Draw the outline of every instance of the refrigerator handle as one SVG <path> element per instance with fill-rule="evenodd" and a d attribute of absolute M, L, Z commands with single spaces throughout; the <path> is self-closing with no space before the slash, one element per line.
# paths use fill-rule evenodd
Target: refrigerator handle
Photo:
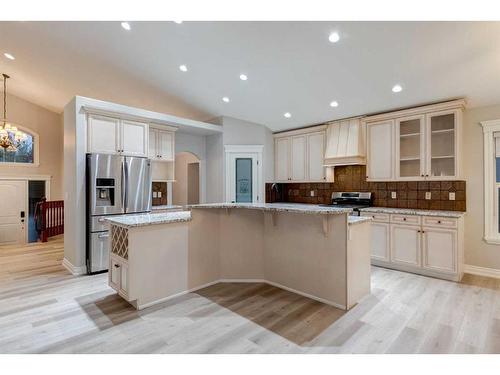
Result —
<path fill-rule="evenodd" d="M 126 160 L 124 159 L 122 160 L 121 181 L 121 193 L 122 207 L 125 213 L 126 211 L 127 213 L 126 207 L 126 203 L 127 177 L 127 171 Z"/>

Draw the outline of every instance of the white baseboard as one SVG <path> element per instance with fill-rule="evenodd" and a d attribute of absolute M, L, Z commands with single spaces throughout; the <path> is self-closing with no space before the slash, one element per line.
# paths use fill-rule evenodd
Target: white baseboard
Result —
<path fill-rule="evenodd" d="M 470 265 L 464 265 L 464 272 L 470 274 L 488 277 L 496 278 L 500 278 L 500 269 L 487 268 L 483 267 L 476 266 Z"/>
<path fill-rule="evenodd" d="M 78 276 L 87 274 L 87 270 L 86 266 L 82 266 L 78 267 L 73 265 L 67 258 L 64 258 L 62 264 L 71 274 Z"/>

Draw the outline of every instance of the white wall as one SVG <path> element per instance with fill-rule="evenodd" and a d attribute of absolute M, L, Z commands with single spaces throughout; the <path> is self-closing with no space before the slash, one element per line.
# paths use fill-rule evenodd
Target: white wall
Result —
<path fill-rule="evenodd" d="M 216 135 L 211 135 L 206 137 L 206 154 L 207 158 L 206 169 L 206 202 L 211 203 L 224 202 L 224 189 L 223 170 L 224 166 L 223 161 L 223 137 L 221 133 Z"/>
<path fill-rule="evenodd" d="M 191 152 L 181 152 L 175 154 L 175 182 L 172 183 L 172 204 L 184 206 L 188 204 L 188 163 L 199 163 L 199 159 Z"/>
<path fill-rule="evenodd" d="M 0 175 L 5 176 L 18 176 L 51 175 L 51 200 L 59 200 L 63 198 L 63 131 L 62 116 L 13 95 L 7 95 L 7 115 L 9 120 L 35 132 L 39 135 L 39 166 L 20 166 L 22 165 L 9 166 L 0 164 Z"/>
<path fill-rule="evenodd" d="M 500 245 L 490 245 L 483 241 L 484 227 L 484 180 L 483 151 L 484 149 L 482 128 L 480 124 L 481 121 L 500 119 L 500 105 L 470 109 L 465 111 L 463 124 L 464 126 L 464 148 L 463 152 L 464 168 L 464 173 L 467 182 L 466 189 L 467 213 L 465 219 L 465 264 L 481 267 L 491 268 L 500 270 Z"/>

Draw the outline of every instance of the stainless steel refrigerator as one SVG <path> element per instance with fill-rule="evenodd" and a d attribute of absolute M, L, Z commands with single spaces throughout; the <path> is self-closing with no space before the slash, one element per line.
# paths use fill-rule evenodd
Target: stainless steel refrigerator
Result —
<path fill-rule="evenodd" d="M 87 242 L 86 246 L 87 272 L 91 274 L 106 271 L 109 263 L 109 235 L 108 226 L 103 218 L 110 215 L 119 215 L 151 212 L 151 197 L 152 181 L 150 160 L 146 158 L 101 154 L 87 154 L 86 165 L 87 219 Z"/>

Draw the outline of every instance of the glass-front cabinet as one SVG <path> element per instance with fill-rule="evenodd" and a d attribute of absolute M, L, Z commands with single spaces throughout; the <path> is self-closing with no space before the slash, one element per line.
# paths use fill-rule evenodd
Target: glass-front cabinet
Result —
<path fill-rule="evenodd" d="M 458 126 L 460 110 L 449 110 L 398 118 L 395 122 L 396 156 L 396 166 L 395 180 L 443 180 L 460 178 L 458 168 Z"/>
<path fill-rule="evenodd" d="M 398 159 L 396 165 L 397 170 L 395 175 L 402 179 L 414 179 L 420 177 L 424 177 L 425 171 L 425 139 L 424 135 L 425 125 L 425 116 L 413 116 L 397 119 L 396 122 L 396 139 L 398 139 L 396 153 Z"/>

